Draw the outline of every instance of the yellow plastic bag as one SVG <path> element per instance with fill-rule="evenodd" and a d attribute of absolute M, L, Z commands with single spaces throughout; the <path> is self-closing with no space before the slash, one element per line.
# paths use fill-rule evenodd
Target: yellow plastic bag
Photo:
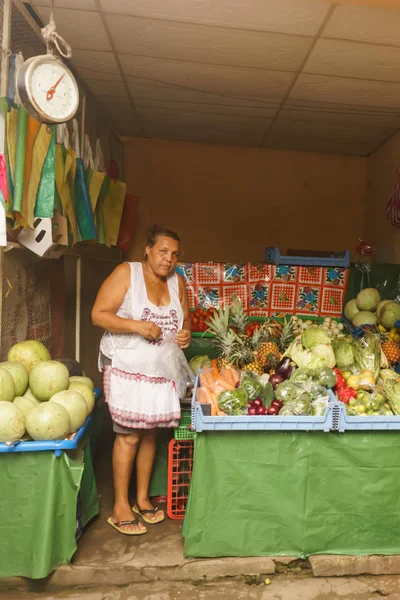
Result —
<path fill-rule="evenodd" d="M 108 246 L 116 246 L 117 244 L 121 220 L 124 206 L 127 184 L 119 181 L 111 180 L 108 194 L 104 202 L 103 209 L 103 213 L 105 232 L 105 244 Z"/>

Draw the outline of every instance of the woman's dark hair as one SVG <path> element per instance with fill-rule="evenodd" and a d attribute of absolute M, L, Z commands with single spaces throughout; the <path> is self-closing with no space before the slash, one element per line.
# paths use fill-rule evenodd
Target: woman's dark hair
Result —
<path fill-rule="evenodd" d="M 146 246 L 152 248 L 156 243 L 158 236 L 164 236 L 170 238 L 180 243 L 180 239 L 177 233 L 172 230 L 165 227 L 160 226 L 156 225 L 152 225 L 148 230 L 147 237 Z"/>

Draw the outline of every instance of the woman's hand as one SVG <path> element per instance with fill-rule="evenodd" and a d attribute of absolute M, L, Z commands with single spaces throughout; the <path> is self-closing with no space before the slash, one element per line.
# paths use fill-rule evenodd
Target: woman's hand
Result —
<path fill-rule="evenodd" d="M 158 326 L 151 322 L 145 321 L 134 321 L 134 332 L 149 340 L 155 340 L 159 338 L 162 334 L 162 330 Z"/>
<path fill-rule="evenodd" d="M 176 342 L 181 349 L 185 349 L 186 348 L 190 345 L 191 337 L 191 333 L 190 331 L 186 329 L 182 329 L 177 333 L 176 338 Z"/>

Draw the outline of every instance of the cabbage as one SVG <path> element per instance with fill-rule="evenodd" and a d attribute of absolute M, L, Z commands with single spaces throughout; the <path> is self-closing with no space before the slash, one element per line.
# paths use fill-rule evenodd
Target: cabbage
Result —
<path fill-rule="evenodd" d="M 318 358 L 323 360 L 324 362 L 323 366 L 327 366 L 331 368 L 335 367 L 336 361 L 334 352 L 332 346 L 329 344 L 321 344 L 314 347 L 312 351 L 313 359 Z"/>
<path fill-rule="evenodd" d="M 323 344 L 330 344 L 331 341 L 329 336 L 321 328 L 315 327 L 311 327 L 311 328 L 304 330 L 302 334 L 302 343 L 305 348 L 311 351 L 315 346 Z"/>
<path fill-rule="evenodd" d="M 205 356 L 196 356 L 191 359 L 189 363 L 189 365 L 193 373 L 195 374 L 199 371 L 198 370 L 204 367 L 211 367 L 211 361 L 209 357 L 204 355 Z"/>
<path fill-rule="evenodd" d="M 302 392 L 297 398 L 288 403 L 283 407 L 279 413 L 281 415 L 283 409 L 286 409 L 283 415 L 296 415 L 294 416 L 308 415 L 311 410 L 311 398 L 306 392 Z"/>
<path fill-rule="evenodd" d="M 252 401 L 261 396 L 263 392 L 263 388 L 261 384 L 256 378 L 248 375 L 245 375 L 242 379 L 239 387 L 245 389 L 249 400 Z"/>
<path fill-rule="evenodd" d="M 352 365 L 354 361 L 354 356 L 352 346 L 346 339 L 341 338 L 336 340 L 332 342 L 332 348 L 333 346 L 336 362 L 336 364 L 339 369 L 346 369 Z"/>

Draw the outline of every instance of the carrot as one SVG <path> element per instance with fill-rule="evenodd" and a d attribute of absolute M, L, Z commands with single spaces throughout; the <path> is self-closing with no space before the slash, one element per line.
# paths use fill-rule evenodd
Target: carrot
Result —
<path fill-rule="evenodd" d="M 197 392 L 197 401 L 204 404 L 205 403 L 209 403 L 209 399 L 207 397 L 206 392 L 206 388 L 198 387 Z"/>
<path fill-rule="evenodd" d="M 213 393 L 211 393 L 212 403 L 212 414 L 214 410 L 214 416 L 218 415 L 219 408 L 218 406 L 217 395 Z"/>
<path fill-rule="evenodd" d="M 220 377 L 224 378 L 224 380 L 233 385 L 234 385 L 234 382 L 230 372 L 227 368 L 226 368 L 222 370 L 220 374 Z"/>
<path fill-rule="evenodd" d="M 214 369 L 217 369 L 217 359 L 212 359 L 211 363 L 211 367 Z"/>
<path fill-rule="evenodd" d="M 207 388 L 203 388 L 204 392 L 204 397 L 206 401 L 206 403 L 211 404 L 211 408 L 213 405 L 213 399 L 211 393 L 211 391 Z"/>
<path fill-rule="evenodd" d="M 218 416 L 227 416 L 227 413 L 226 413 L 218 408 L 217 415 Z"/>
<path fill-rule="evenodd" d="M 209 387 L 209 385 L 206 377 L 205 372 L 201 372 L 199 375 L 199 379 L 201 386 L 201 387 L 206 388 L 204 387 Z"/>
<path fill-rule="evenodd" d="M 232 391 L 236 388 L 235 387 L 232 383 L 230 383 L 225 379 L 221 376 L 220 376 L 217 381 L 217 386 L 218 386 L 224 390 L 228 391 Z"/>
<path fill-rule="evenodd" d="M 232 377 L 234 385 L 239 382 L 239 375 L 235 368 L 227 367 L 226 370 L 229 371 L 231 377 Z"/>

